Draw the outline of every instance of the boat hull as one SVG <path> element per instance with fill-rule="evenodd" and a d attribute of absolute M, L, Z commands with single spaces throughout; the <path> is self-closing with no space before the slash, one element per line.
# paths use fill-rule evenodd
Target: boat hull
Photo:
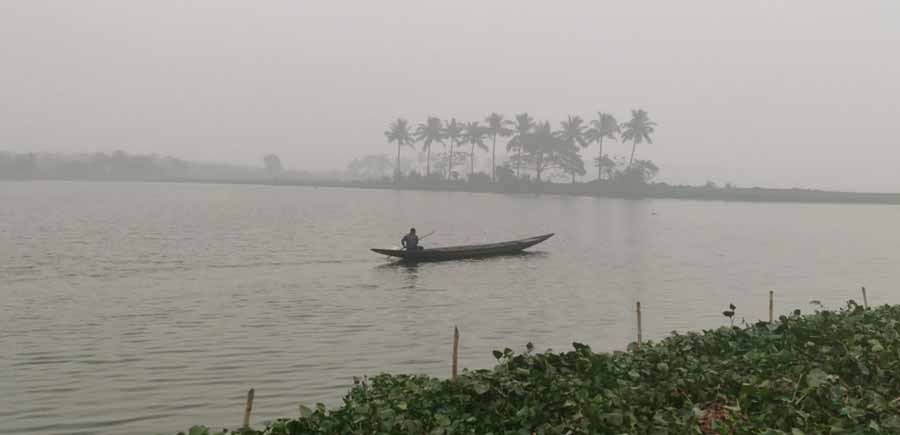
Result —
<path fill-rule="evenodd" d="M 555 234 L 550 233 L 539 236 L 518 240 L 499 243 L 450 247 L 427 249 L 423 249 L 416 251 L 408 251 L 400 249 L 371 249 L 377 253 L 398 258 L 404 261 L 416 262 L 443 261 L 476 258 L 515 254 L 548 239 Z"/>

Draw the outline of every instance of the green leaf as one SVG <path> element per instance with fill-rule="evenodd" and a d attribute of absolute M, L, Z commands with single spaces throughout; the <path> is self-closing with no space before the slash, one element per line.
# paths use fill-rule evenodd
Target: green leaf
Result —
<path fill-rule="evenodd" d="M 807 374 L 806 378 L 808 385 L 812 388 L 817 388 L 824 384 L 828 381 L 828 374 L 819 368 L 815 368 Z"/>
<path fill-rule="evenodd" d="M 896 415 L 890 415 L 883 419 L 880 425 L 885 428 L 890 429 L 900 430 L 900 416 Z"/>
<path fill-rule="evenodd" d="M 299 408 L 300 416 L 303 418 L 308 418 L 313 415 L 314 411 L 311 409 L 307 407 L 300 403 Z"/>
<path fill-rule="evenodd" d="M 624 421 L 624 418 L 622 414 L 618 412 L 612 412 L 614 413 L 609 413 L 602 415 L 602 419 L 609 424 L 616 426 L 621 426 Z"/>
<path fill-rule="evenodd" d="M 200 425 L 196 425 L 198 426 L 194 426 L 189 429 L 188 435 L 209 435 L 209 431 L 208 427 Z"/>
<path fill-rule="evenodd" d="M 856 418 L 863 417 L 866 413 L 862 410 L 852 406 L 846 406 L 840 409 L 841 414 L 851 418 Z"/>
<path fill-rule="evenodd" d="M 873 352 L 883 352 L 885 349 L 879 340 L 875 339 L 870 339 L 868 341 L 870 345 Z"/>

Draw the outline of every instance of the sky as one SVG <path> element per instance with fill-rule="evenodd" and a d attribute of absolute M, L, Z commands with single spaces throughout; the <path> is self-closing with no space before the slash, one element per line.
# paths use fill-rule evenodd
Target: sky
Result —
<path fill-rule="evenodd" d="M 556 125 L 569 114 L 593 119 L 598 111 L 611 112 L 624 122 L 632 109 L 643 108 L 658 125 L 652 144 L 639 144 L 636 157 L 654 160 L 661 169 L 659 181 L 700 185 L 708 180 L 745 186 L 799 187 L 900 192 L 900 3 L 895 0 L 796 0 L 490 1 L 199 0 L 195 1 L 149 0 L 0 1 L 0 150 L 46 152 L 109 152 L 113 150 L 168 155 L 194 160 L 261 165 L 263 154 L 277 153 L 288 169 L 340 170 L 353 158 L 366 154 L 397 152 L 382 135 L 390 121 L 403 116 L 416 125 L 428 116 L 480 121 L 491 112 L 528 114 Z M 631 147 L 613 142 L 604 148 L 613 155 L 626 156 Z M 590 159 L 598 152 L 593 147 L 583 152 Z"/>

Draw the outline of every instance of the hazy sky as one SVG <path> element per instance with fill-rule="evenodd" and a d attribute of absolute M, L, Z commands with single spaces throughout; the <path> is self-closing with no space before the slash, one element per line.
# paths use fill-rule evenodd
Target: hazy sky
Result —
<path fill-rule="evenodd" d="M 172 155 L 188 159 L 259 164 L 264 153 L 277 152 L 288 167 L 299 169 L 338 169 L 362 153 L 394 153 L 382 136 L 388 122 L 401 115 L 418 124 L 428 115 L 474 121 L 495 110 L 511 116 L 523 111 L 556 124 L 569 113 L 590 118 L 602 109 L 626 120 L 630 108 L 645 108 L 659 124 L 653 145 L 638 146 L 638 157 L 652 159 L 663 169 L 659 179 L 675 183 L 732 182 L 742 185 L 792 186 L 899 191 L 900 181 L 900 2 L 893 0 L 528 1 L 447 0 L 443 1 L 326 1 L 8 0 L 0 2 L 0 150 L 69 152 L 121 150 Z M 630 148 L 614 143 L 607 150 L 624 156 Z"/>

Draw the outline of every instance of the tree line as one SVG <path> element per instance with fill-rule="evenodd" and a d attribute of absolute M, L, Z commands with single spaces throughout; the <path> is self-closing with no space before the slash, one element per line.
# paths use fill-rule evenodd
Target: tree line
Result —
<path fill-rule="evenodd" d="M 274 155 L 265 156 L 265 169 L 223 164 L 191 162 L 172 157 L 153 155 L 127 153 L 121 150 L 110 153 L 70 154 L 40 153 L 20 153 L 0 152 L 0 179 L 73 179 L 96 180 L 163 180 L 196 179 L 260 179 L 266 176 L 273 177 L 282 171 L 280 160 Z"/>
<path fill-rule="evenodd" d="M 616 162 L 603 152 L 604 139 L 632 144 L 627 166 L 619 173 L 626 175 L 636 168 L 642 172 L 658 170 L 650 161 L 634 161 L 637 144 L 651 143 L 656 124 L 644 109 L 631 110 L 631 119 L 620 124 L 612 114 L 599 112 L 597 118 L 587 122 L 580 116 L 570 115 L 555 128 L 547 121 L 537 121 L 527 113 L 521 113 L 508 120 L 500 113 L 491 113 L 482 121 L 460 122 L 455 118 L 445 121 L 433 116 L 414 127 L 403 117 L 392 122 L 384 133 L 388 143 L 397 145 L 396 168 L 400 168 L 401 151 L 405 147 L 414 148 L 417 143 L 426 155 L 425 178 L 431 177 L 431 150 L 437 144 L 448 150 L 446 171 L 440 175 L 449 181 L 459 177 L 453 165 L 463 159 L 468 159 L 470 181 L 475 175 L 475 150 L 491 153 L 491 182 L 498 182 L 496 152 L 498 140 L 506 138 L 506 150 L 510 155 L 507 168 L 514 169 L 515 178 L 521 178 L 523 168 L 533 171 L 538 182 L 548 170 L 557 169 L 571 175 L 573 183 L 576 176 L 586 174 L 585 165 L 580 151 L 595 143 L 599 144 L 599 152 L 593 163 L 598 169 L 597 180 L 611 179 L 616 173 Z M 403 175 L 396 169 L 395 180 Z"/>

